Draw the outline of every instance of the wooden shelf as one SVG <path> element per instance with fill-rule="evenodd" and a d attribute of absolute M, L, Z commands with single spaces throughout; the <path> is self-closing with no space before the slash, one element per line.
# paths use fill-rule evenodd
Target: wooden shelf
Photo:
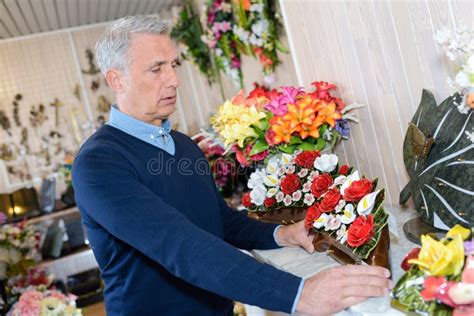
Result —
<path fill-rule="evenodd" d="M 79 213 L 79 211 L 76 206 L 70 208 L 55 212 L 49 213 L 28 219 L 27 222 L 29 224 L 37 224 L 37 223 L 62 217 L 70 215 L 75 213 Z"/>

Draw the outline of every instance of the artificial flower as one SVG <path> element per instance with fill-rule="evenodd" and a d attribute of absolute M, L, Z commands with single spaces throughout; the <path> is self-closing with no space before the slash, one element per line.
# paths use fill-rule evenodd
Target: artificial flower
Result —
<path fill-rule="evenodd" d="M 319 229 L 325 227 L 326 223 L 327 223 L 331 216 L 325 213 L 322 213 L 318 218 L 314 220 L 313 225 L 314 228 Z"/>
<path fill-rule="evenodd" d="M 343 196 L 345 194 L 345 190 L 352 184 L 352 182 L 359 180 L 360 178 L 358 171 L 356 170 L 357 171 L 353 172 L 350 176 L 346 177 L 345 182 L 343 182 L 340 188 L 340 191 Z"/>
<path fill-rule="evenodd" d="M 295 163 L 300 166 L 304 168 L 310 169 L 313 168 L 315 159 L 320 156 L 320 152 L 316 150 L 314 151 L 305 151 L 299 154 L 295 159 Z"/>
<path fill-rule="evenodd" d="M 371 213 L 373 208 L 375 204 L 376 198 L 380 190 L 379 191 L 373 192 L 366 195 L 359 201 L 357 207 L 357 211 L 359 215 L 366 215 L 366 216 Z M 350 187 L 348 192 L 346 189 L 346 194 L 348 193 L 350 194 L 354 191 L 350 191 Z"/>
<path fill-rule="evenodd" d="M 282 202 L 285 196 L 285 194 L 283 192 L 279 191 L 276 195 L 276 199 L 278 203 Z"/>
<path fill-rule="evenodd" d="M 341 222 L 344 224 L 350 224 L 355 220 L 356 216 L 355 212 L 354 211 L 354 206 L 351 204 L 346 204 L 344 208 L 342 210 L 342 214 L 339 214 Z"/>
<path fill-rule="evenodd" d="M 352 182 L 350 186 L 344 191 L 344 199 L 349 202 L 357 202 L 359 201 L 365 196 L 372 191 L 373 183 L 369 180 L 364 178 L 359 180 Z"/>
<path fill-rule="evenodd" d="M 278 192 L 278 188 L 270 188 L 267 192 L 267 197 L 271 197 L 275 196 Z"/>
<path fill-rule="evenodd" d="M 264 204 L 266 207 L 270 207 L 276 203 L 276 199 L 272 197 L 267 197 L 264 202 Z"/>
<path fill-rule="evenodd" d="M 283 200 L 284 205 L 288 207 L 289 206 L 292 204 L 292 200 L 293 201 L 291 196 L 289 195 L 285 195 L 284 199 Z"/>
<path fill-rule="evenodd" d="M 457 235 L 445 245 L 442 241 L 437 241 L 427 235 L 421 235 L 422 247 L 418 258 L 409 260 L 408 263 L 412 264 L 416 264 L 424 271 L 434 276 L 439 276 L 458 275 L 463 267 L 464 261 L 464 247 L 462 237 Z"/>
<path fill-rule="evenodd" d="M 337 188 L 333 188 L 326 193 L 320 203 L 320 208 L 322 212 L 332 212 L 338 204 L 341 198 L 340 192 Z"/>
<path fill-rule="evenodd" d="M 423 287 L 424 287 L 420 294 L 426 302 L 427 301 L 432 301 L 436 299 L 436 294 L 440 286 L 447 282 L 443 277 L 439 277 L 429 276 L 424 280 Z"/>
<path fill-rule="evenodd" d="M 459 282 L 455 283 L 457 284 L 453 284 L 453 286 L 449 287 L 448 294 L 453 303 L 457 305 L 465 305 L 474 303 L 474 284 Z"/>
<path fill-rule="evenodd" d="M 294 128 L 291 127 L 291 122 L 287 120 L 283 120 L 283 118 L 278 116 L 272 118 L 269 122 L 271 129 L 272 130 L 274 134 L 273 139 L 273 143 L 276 144 L 285 143 L 289 143 L 291 138 L 292 133 L 294 132 Z"/>
<path fill-rule="evenodd" d="M 348 165 L 343 165 L 339 167 L 339 169 L 338 173 L 343 176 L 347 175 L 350 169 Z"/>
<path fill-rule="evenodd" d="M 308 228 L 314 227 L 313 226 L 314 222 L 320 217 L 322 213 L 321 212 L 317 204 L 315 204 L 307 209 L 307 212 L 305 218 L 305 227 Z"/>
<path fill-rule="evenodd" d="M 283 192 L 283 193 L 287 194 L 291 194 L 297 190 L 301 188 L 301 182 L 298 176 L 294 174 L 287 174 L 281 181 L 280 185 Z"/>
<path fill-rule="evenodd" d="M 336 167 L 338 163 L 338 159 L 337 155 L 331 154 L 324 154 L 319 157 L 316 158 L 314 162 L 314 168 L 322 172 L 327 172 L 329 173 L 333 171 Z"/>
<path fill-rule="evenodd" d="M 341 225 L 341 227 L 337 230 L 336 235 L 336 240 L 337 240 L 342 244 L 344 244 L 346 242 L 347 238 L 347 229 L 346 225 Z"/>
<path fill-rule="evenodd" d="M 421 248 L 417 247 L 414 247 L 410 252 L 406 254 L 401 264 L 401 268 L 405 271 L 408 271 L 413 265 L 414 264 L 410 264 L 408 261 L 415 258 L 418 258 Z"/>
<path fill-rule="evenodd" d="M 315 98 L 323 100 L 330 100 L 331 96 L 329 92 L 331 90 L 337 89 L 336 88 L 336 86 L 327 82 L 321 81 L 317 81 L 319 82 L 312 82 L 311 85 L 313 85 L 316 89 L 312 94 Z"/>
<path fill-rule="evenodd" d="M 319 102 L 318 105 L 318 111 L 316 119 L 320 126 L 324 123 L 328 123 L 331 127 L 335 127 L 336 123 L 336 121 L 342 118 L 342 114 L 336 110 L 336 104 L 333 102 L 329 103 L 323 102 Z"/>
<path fill-rule="evenodd" d="M 333 183 L 333 179 L 332 178 L 328 173 L 324 173 L 320 175 L 313 178 L 311 185 L 311 192 L 314 196 L 318 198 L 322 196 L 328 189 Z"/>
<path fill-rule="evenodd" d="M 371 240 L 374 235 L 374 228 L 373 213 L 368 216 L 361 215 L 355 219 L 355 220 L 351 225 L 348 230 L 348 234 L 347 241 L 348 245 L 352 247 L 357 247 L 367 243 L 367 242 Z"/>
<path fill-rule="evenodd" d="M 296 202 L 300 200 L 302 197 L 302 192 L 300 190 L 296 190 L 298 191 L 293 192 L 292 196 L 292 200 Z"/>
<path fill-rule="evenodd" d="M 466 240 L 471 235 L 471 231 L 468 229 L 458 224 L 457 224 L 449 230 L 446 235 L 446 237 L 450 237 L 453 238 L 457 235 L 459 234 L 463 240 Z"/>
<path fill-rule="evenodd" d="M 331 216 L 328 220 L 325 226 L 325 231 L 334 231 L 339 229 L 341 225 L 341 222 L 339 216 L 332 216 L 331 214 Z"/>
<path fill-rule="evenodd" d="M 306 193 L 304 197 L 304 203 L 309 206 L 313 205 L 313 204 L 315 200 L 315 196 L 310 193 Z"/>
<path fill-rule="evenodd" d="M 245 193 L 242 197 L 242 198 L 241 202 L 244 207 L 248 208 L 252 206 L 252 204 L 250 194 L 252 192 L 249 192 Z"/>
<path fill-rule="evenodd" d="M 272 174 L 266 174 L 263 179 L 263 183 L 267 186 L 271 187 L 275 187 L 279 183 L 279 179 L 276 175 Z"/>
<path fill-rule="evenodd" d="M 259 206 L 263 205 L 264 201 L 266 197 L 267 190 L 264 185 L 260 185 L 258 186 L 257 186 L 250 192 L 251 202 L 256 205 Z"/>
<path fill-rule="evenodd" d="M 297 173 L 298 177 L 302 178 L 306 177 L 306 174 L 307 176 L 309 172 L 308 169 L 302 169 Z"/>
<path fill-rule="evenodd" d="M 340 119 L 336 120 L 335 128 L 337 132 L 339 132 L 343 138 L 347 139 L 349 137 L 350 133 L 350 127 L 349 122 L 345 119 Z"/>

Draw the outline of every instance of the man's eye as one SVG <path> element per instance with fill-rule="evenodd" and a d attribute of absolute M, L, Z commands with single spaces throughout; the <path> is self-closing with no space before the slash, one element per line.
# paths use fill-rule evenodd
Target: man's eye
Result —
<path fill-rule="evenodd" d="M 176 69 L 177 68 L 182 65 L 180 64 L 182 63 L 179 62 L 175 63 L 171 66 Z"/>
<path fill-rule="evenodd" d="M 159 73 L 161 70 L 161 68 L 157 68 L 150 70 L 154 73 Z"/>

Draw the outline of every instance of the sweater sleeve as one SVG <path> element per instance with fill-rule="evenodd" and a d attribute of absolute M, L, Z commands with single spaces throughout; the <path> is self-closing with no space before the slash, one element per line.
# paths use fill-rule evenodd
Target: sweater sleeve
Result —
<path fill-rule="evenodd" d="M 276 243 L 274 235 L 275 229 L 280 225 L 265 223 L 249 218 L 246 214 L 248 213 L 237 211 L 229 207 L 222 197 L 220 199 L 220 209 L 224 223 L 225 228 L 224 235 L 225 240 L 231 244 L 241 249 L 249 250 L 254 249 L 273 249 L 281 247 Z"/>
<path fill-rule="evenodd" d="M 268 309 L 290 313 L 301 282 L 301 278 L 277 269 L 269 265 L 260 263 L 222 240 L 193 224 L 181 213 L 165 202 L 141 183 L 135 169 L 115 149 L 102 147 L 83 151 L 79 154 L 74 163 L 72 174 L 76 197 L 79 208 L 116 238 L 124 242 L 162 266 L 175 276 L 189 283 L 227 298 Z"/>

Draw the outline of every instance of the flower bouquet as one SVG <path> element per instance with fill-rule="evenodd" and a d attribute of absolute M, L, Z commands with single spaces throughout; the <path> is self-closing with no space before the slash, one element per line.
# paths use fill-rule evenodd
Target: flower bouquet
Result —
<path fill-rule="evenodd" d="M 333 148 L 337 141 L 349 137 L 349 127 L 348 120 L 358 121 L 349 111 L 360 106 L 355 104 L 346 107 L 342 99 L 334 97 L 329 92 L 337 87 L 327 82 L 314 82 L 315 90 L 307 93 L 303 88 L 289 87 L 282 87 L 278 89 L 269 90 L 257 85 L 246 97 L 243 90 L 238 95 L 220 106 L 217 112 L 211 119 L 211 123 L 219 141 L 223 143 L 226 150 L 233 150 L 236 154 L 240 164 L 247 166 L 253 161 L 261 161 L 274 154 L 282 152 L 288 154 L 292 154 L 297 150 L 320 150 Z"/>
<path fill-rule="evenodd" d="M 320 155 L 319 151 L 297 151 L 292 155 L 284 153 L 271 157 L 265 168 L 256 170 L 250 177 L 248 186 L 251 190 L 243 196 L 242 203 L 254 217 L 266 221 L 286 224 L 305 219 L 305 226 L 311 229 L 316 233 L 314 242 L 316 250 L 321 251 L 331 250 L 331 254 L 338 260 L 345 263 L 360 263 L 363 259 L 370 264 L 388 266 L 388 232 L 386 228 L 388 217 L 382 206 L 384 190 L 375 190 L 377 182 L 360 177 L 358 172 L 346 165 L 338 166 L 338 156 L 331 154 Z"/>
<path fill-rule="evenodd" d="M 76 297 L 72 295 L 66 295 L 56 290 L 46 290 L 42 291 L 37 289 L 32 289 L 25 292 L 21 295 L 19 300 L 12 308 L 8 314 L 10 316 L 78 316 L 82 315 L 81 310 L 76 308 L 76 304 L 75 303 Z"/>
<path fill-rule="evenodd" d="M 421 237 L 422 247 L 411 250 L 406 256 L 401 265 L 406 272 L 400 279 L 392 291 L 393 301 L 393 306 L 406 312 L 414 312 L 424 315 L 449 315 L 460 316 L 474 315 L 474 250 L 471 231 L 458 225 L 450 229 L 444 238 L 437 240 L 427 234 Z"/>

